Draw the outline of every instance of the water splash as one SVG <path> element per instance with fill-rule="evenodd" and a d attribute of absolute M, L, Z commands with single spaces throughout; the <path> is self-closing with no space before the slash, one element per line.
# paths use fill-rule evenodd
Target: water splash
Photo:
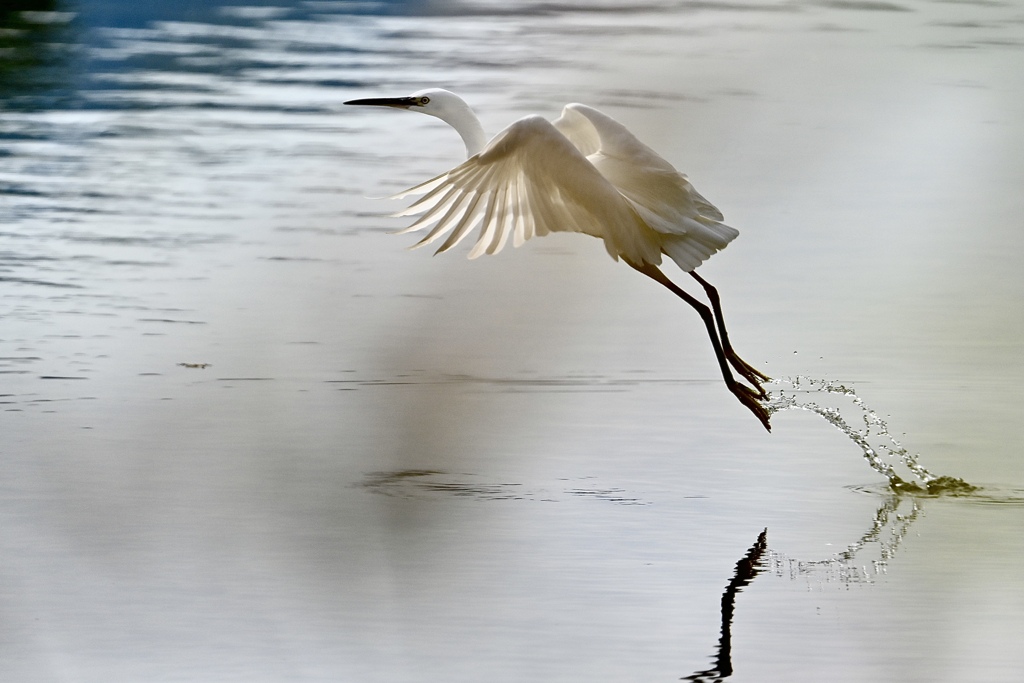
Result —
<path fill-rule="evenodd" d="M 804 376 L 772 379 L 769 384 L 773 386 L 766 401 L 766 406 L 770 415 L 790 409 L 799 409 L 815 413 L 837 428 L 860 448 L 869 465 L 888 480 L 890 489 L 897 493 L 927 496 L 955 496 L 972 494 L 980 489 L 958 478 L 936 475 L 920 464 L 918 455 L 910 452 L 890 434 L 886 421 L 864 403 L 854 390 L 842 384 L 825 379 L 816 379 Z M 838 406 L 826 405 L 827 401 L 835 398 L 848 399 L 852 410 L 858 412 L 863 428 L 855 427 Z M 905 467 L 917 481 L 905 479 L 898 474 L 893 462 Z"/>

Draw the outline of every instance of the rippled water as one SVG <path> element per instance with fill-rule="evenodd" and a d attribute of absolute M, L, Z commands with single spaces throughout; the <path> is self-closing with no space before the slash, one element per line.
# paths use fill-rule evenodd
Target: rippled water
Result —
<path fill-rule="evenodd" d="M 5 680 L 327 680 L 380 681 L 665 680 L 1018 680 L 1024 668 L 1018 637 L 1024 625 L 1024 432 L 1019 418 L 1024 392 L 1024 277 L 1017 265 L 1024 205 L 1024 11 L 1012 3 L 956 1 L 717 3 L 280 2 L 248 5 L 36 1 L 27 14 L 0 10 L 0 614 L 0 670 Z M 777 412 L 770 436 L 723 388 L 697 316 L 652 283 L 608 259 L 600 242 L 576 235 L 552 235 L 488 259 L 409 252 L 382 197 L 455 165 L 464 151 L 458 136 L 428 117 L 342 107 L 352 97 L 402 95 L 432 85 L 463 93 L 492 133 L 527 112 L 555 117 L 564 103 L 579 100 L 611 113 L 685 172 L 742 235 L 700 271 L 721 290 L 733 340 L 742 355 L 774 377 L 822 378 L 857 393 L 844 424 L 871 430 L 931 472 L 981 488 L 926 496 L 894 492 L 854 438 L 809 410 Z"/>

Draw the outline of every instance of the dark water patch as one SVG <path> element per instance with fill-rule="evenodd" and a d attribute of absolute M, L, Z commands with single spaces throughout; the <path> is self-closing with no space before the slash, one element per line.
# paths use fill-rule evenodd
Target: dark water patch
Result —
<path fill-rule="evenodd" d="M 1000 25 L 990 22 L 968 21 L 936 21 L 931 23 L 928 25 L 947 28 L 966 29 L 993 28 L 998 28 Z"/>
<path fill-rule="evenodd" d="M 957 51 L 978 49 L 981 45 L 969 43 L 945 43 L 932 42 L 919 44 L 919 47 L 923 49 Z"/>
<path fill-rule="evenodd" d="M 220 111 L 227 112 L 305 114 L 330 114 L 336 112 L 336 107 L 328 105 L 300 104 L 263 104 L 251 101 L 241 102 L 226 100 L 180 98 L 176 99 L 159 98 L 151 88 L 134 90 L 118 90 L 110 89 L 95 93 L 82 93 L 83 100 L 80 108 L 84 111 L 162 112 Z M 140 93 L 138 97 L 132 97 L 132 92 Z"/>
<path fill-rule="evenodd" d="M 858 32 L 862 33 L 867 31 L 867 29 L 839 25 L 832 23 L 820 23 L 810 27 L 811 31 L 826 33 L 851 33 Z"/>
<path fill-rule="evenodd" d="M 34 131 L 25 128 L 15 130 L 11 129 L 0 129 L 0 141 L 17 141 L 46 142 L 51 140 L 52 136 Z M 4 122 L 4 125 L 11 125 L 10 122 Z"/>
<path fill-rule="evenodd" d="M 862 11 L 885 12 L 914 12 L 912 8 L 894 3 L 866 0 L 815 0 L 808 4 L 832 9 Z"/>
<path fill-rule="evenodd" d="M 121 211 L 78 205 L 47 203 L 45 204 L 27 204 L 18 208 L 19 217 L 28 218 L 37 218 L 47 215 L 50 223 L 57 224 L 79 224 L 84 222 L 88 217 L 100 215 L 116 216 L 121 214 Z M 53 200 L 66 201 L 76 198 L 64 192 L 44 192 L 40 196 Z"/>
<path fill-rule="evenodd" d="M 42 197 L 47 196 L 47 194 L 24 183 L 8 182 L 0 182 L 0 195 L 24 197 Z"/>
<path fill-rule="evenodd" d="M 86 396 L 81 397 L 51 398 L 31 399 L 25 402 L 32 405 L 39 405 L 55 403 L 67 403 L 77 401 L 82 401 L 97 400 L 97 397 Z M 53 411 L 44 411 L 47 412 L 55 412 Z"/>
<path fill-rule="evenodd" d="M 369 84 L 363 81 L 352 79 L 326 78 L 311 77 L 307 78 L 287 77 L 283 76 L 279 77 L 275 77 L 270 75 L 250 79 L 254 82 L 270 85 L 314 86 L 320 88 L 346 88 L 359 89 L 367 87 Z"/>
<path fill-rule="evenodd" d="M 195 311 L 191 309 L 172 307 L 157 307 L 132 304 L 127 304 L 116 302 L 106 303 L 106 307 L 118 310 L 122 310 L 143 311 L 149 313 L 190 313 Z"/>
<path fill-rule="evenodd" d="M 358 195 L 362 194 L 351 188 L 336 186 L 317 186 L 307 186 L 300 188 L 303 193 L 314 194 Z M 314 228 L 294 227 L 282 227 L 277 230 L 287 231 L 318 230 Z"/>
<path fill-rule="evenodd" d="M 69 376 L 47 375 L 43 375 L 38 378 L 44 380 L 85 380 L 90 378 L 79 376 Z"/>
<path fill-rule="evenodd" d="M 77 26 L 72 25 L 76 13 L 53 11 L 64 8 L 55 0 L 37 0 L 33 2 L 7 2 L 0 5 L 0 110 L 33 110 L 41 104 L 45 106 L 59 103 L 76 76 L 75 69 Z"/>
<path fill-rule="evenodd" d="M 90 232 L 77 231 L 73 232 L 66 231 L 49 235 L 39 235 L 43 239 L 55 239 L 75 243 L 110 246 L 177 248 L 185 248 L 221 244 L 234 240 L 233 236 L 225 234 L 180 233 L 153 233 L 141 235 L 107 235 Z M 192 215 L 187 218 L 197 218 Z M 214 218 L 219 219 L 224 218 L 219 216 Z"/>
<path fill-rule="evenodd" d="M 56 270 L 66 263 L 82 263 L 107 267 L 163 267 L 171 265 L 171 262 L 133 259 L 121 259 L 79 254 L 61 258 L 53 256 L 39 255 L 24 255 L 11 252 L 0 252 L 0 268 L 7 266 L 11 269 L 35 265 L 40 269 L 49 271 Z"/>
<path fill-rule="evenodd" d="M 80 261 L 107 267 L 141 267 L 145 268 L 158 267 L 167 267 L 173 265 L 169 262 L 165 261 L 149 261 L 122 259 L 117 259 L 86 256 L 76 256 L 69 259 L 73 261 Z"/>
<path fill-rule="evenodd" d="M 431 481 L 424 481 L 419 483 L 420 487 L 427 492 L 443 494 L 458 497 L 470 497 L 478 499 L 499 500 L 515 500 L 523 498 L 516 488 L 519 484 L 502 484 L 480 485 L 461 482 Z"/>
<path fill-rule="evenodd" d="M 1005 8 L 1011 5 L 1003 0 L 935 0 L 940 4 L 973 6 L 977 7 L 996 8 Z"/>
<path fill-rule="evenodd" d="M 8 276 L 0 276 L 0 282 L 6 282 L 10 283 L 45 287 L 67 289 L 84 289 L 85 287 L 76 284 L 56 282 L 29 278 L 24 278 Z"/>
<path fill-rule="evenodd" d="M 203 325 L 208 324 L 204 321 L 200 321 L 180 319 L 162 318 L 140 318 L 136 320 L 140 322 L 165 323 L 170 324 L 199 325 Z"/>
<path fill-rule="evenodd" d="M 326 383 L 337 384 L 343 384 L 363 386 L 395 386 L 416 385 L 427 384 L 424 382 L 405 380 L 326 380 Z"/>
<path fill-rule="evenodd" d="M 990 39 L 982 39 L 977 41 L 977 44 L 982 47 L 1012 48 L 1017 49 L 1024 48 L 1024 41 L 1017 39 L 1012 39 L 992 38 Z"/>
<path fill-rule="evenodd" d="M 205 84 L 193 82 L 185 83 L 174 83 L 147 77 L 145 73 L 136 71 L 130 80 L 119 78 L 115 79 L 109 75 L 105 76 L 101 74 L 96 76 L 95 80 L 101 83 L 108 80 L 112 83 L 116 83 L 116 89 L 120 92 L 128 92 L 136 90 L 144 91 L 158 97 L 161 92 L 183 92 L 199 94 L 204 93 L 220 93 L 223 89 L 214 84 Z"/>
<path fill-rule="evenodd" d="M 33 255 L 24 255 L 8 251 L 4 251 L 0 253 L 0 264 L 7 264 L 20 265 L 23 263 L 54 262 L 62 259 L 53 256 Z"/>
<path fill-rule="evenodd" d="M 711 99 L 701 96 L 663 91 L 623 89 L 608 89 L 597 92 L 597 97 L 603 97 L 615 99 L 629 103 L 679 103 L 683 102 L 694 103 L 707 103 Z M 623 106 L 632 106 L 632 104 L 627 104 Z"/>
<path fill-rule="evenodd" d="M 794 13 L 800 10 L 794 3 L 785 2 L 773 4 L 762 2 L 743 3 L 733 2 L 702 1 L 698 1 L 685 3 L 681 8 L 685 10 L 698 11 L 753 13 L 761 12 L 780 13 Z"/>
<path fill-rule="evenodd" d="M 390 11 L 372 12 L 392 15 L 434 17 L 445 16 L 470 17 L 510 17 L 537 18 L 580 15 L 598 15 L 676 14 L 682 12 L 717 12 L 732 13 L 773 12 L 790 13 L 796 11 L 790 3 L 746 2 L 736 2 L 709 0 L 696 0 L 682 3 L 667 0 L 634 3 L 624 2 L 589 2 L 585 3 L 557 2 L 477 3 L 461 2 L 439 3 L 385 3 Z M 344 6 L 323 2 L 325 10 L 343 10 Z M 402 11 L 393 11 L 399 7 Z"/>
<path fill-rule="evenodd" d="M 272 381 L 275 379 L 271 377 L 220 377 L 215 380 L 221 382 L 243 381 L 246 382 L 255 382 Z"/>
<path fill-rule="evenodd" d="M 569 495 L 583 497 L 589 497 L 613 503 L 624 505 L 647 505 L 650 504 L 632 496 L 624 495 L 624 490 L 619 488 L 573 488 L 566 491 Z"/>
<path fill-rule="evenodd" d="M 330 262 L 331 259 L 318 258 L 314 257 L 298 257 L 276 256 L 271 256 L 267 257 L 259 257 L 260 260 L 280 262 Z"/>
<path fill-rule="evenodd" d="M 480 475 L 468 473 L 452 473 L 439 470 L 421 469 L 405 469 L 401 470 L 368 473 L 356 486 L 378 494 L 399 498 L 414 499 L 428 499 L 438 497 L 472 498 L 476 500 L 495 501 L 567 502 L 573 499 L 583 497 L 621 505 L 645 505 L 649 504 L 638 497 L 629 495 L 622 489 L 611 487 L 579 486 L 550 490 L 542 487 L 533 488 L 517 482 L 485 482 Z"/>

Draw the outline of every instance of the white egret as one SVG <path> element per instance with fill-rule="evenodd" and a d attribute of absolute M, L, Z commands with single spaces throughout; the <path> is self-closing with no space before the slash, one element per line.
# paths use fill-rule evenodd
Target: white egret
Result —
<path fill-rule="evenodd" d="M 769 415 L 761 401 L 767 396 L 761 383 L 769 378 L 742 360 L 733 350 L 726 331 L 717 290 L 694 271 L 698 266 L 737 237 L 739 231 L 722 223 L 723 214 L 695 190 L 687 178 L 614 119 L 584 104 L 568 104 L 554 123 L 535 115 L 517 120 L 488 142 L 479 120 L 464 100 L 449 91 L 431 88 L 404 97 L 357 99 L 344 104 L 392 107 L 434 116 L 451 125 L 464 140 L 469 159 L 452 169 L 393 197 L 422 196 L 397 216 L 421 216 L 401 234 L 433 226 L 416 246 L 428 245 L 448 235 L 436 253 L 455 247 L 477 225 L 480 229 L 469 258 L 500 252 L 510 236 L 517 247 L 532 237 L 558 231 L 579 232 L 602 239 L 610 256 L 655 280 L 692 306 L 704 321 L 728 389 L 770 430 Z M 676 285 L 659 268 L 664 253 L 705 290 L 711 308 Z M 753 386 L 734 379 L 730 366 Z"/>

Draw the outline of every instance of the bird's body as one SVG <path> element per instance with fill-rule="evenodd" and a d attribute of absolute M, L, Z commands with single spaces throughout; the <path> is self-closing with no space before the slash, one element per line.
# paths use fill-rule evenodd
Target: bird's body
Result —
<path fill-rule="evenodd" d="M 767 378 L 737 357 L 729 345 L 716 291 L 693 270 L 739 235 L 737 230 L 723 223 L 722 213 L 699 194 L 682 174 L 613 118 L 583 104 L 568 104 L 554 123 L 539 116 L 527 116 L 511 124 L 488 142 L 477 117 L 462 99 L 446 90 L 428 89 L 400 98 L 354 100 L 345 104 L 387 106 L 422 112 L 444 120 L 462 136 L 469 158 L 454 168 L 394 197 L 420 196 L 398 216 L 420 216 L 403 233 L 430 228 L 416 247 L 443 240 L 436 252 L 447 251 L 479 228 L 469 258 L 499 252 L 511 238 L 515 247 L 533 237 L 562 231 L 583 233 L 602 239 L 608 254 L 663 284 L 696 308 L 706 322 L 728 386 L 768 427 L 768 414 L 757 400 L 765 395 L 759 381 Z M 676 286 L 658 269 L 664 254 L 699 281 L 709 296 L 715 313 Z M 756 392 L 732 379 L 729 363 L 757 388 Z"/>
<path fill-rule="evenodd" d="M 433 105 L 463 137 L 470 157 L 460 166 L 396 196 L 424 195 L 399 216 L 423 215 L 404 232 L 419 230 L 434 224 L 420 244 L 430 244 L 448 235 L 437 251 L 446 251 L 462 241 L 478 225 L 480 230 L 469 258 L 500 252 L 510 236 L 515 247 L 532 237 L 558 231 L 582 232 L 602 239 L 610 256 L 635 264 L 660 265 L 664 253 L 688 273 L 735 238 L 739 232 L 721 222 L 722 214 L 695 190 L 686 178 L 613 118 L 583 104 L 568 104 L 554 123 L 535 115 L 517 120 L 482 146 L 482 129 L 467 106 L 448 91 L 427 90 L 410 97 L 429 100 L 422 111 L 429 114 Z"/>

